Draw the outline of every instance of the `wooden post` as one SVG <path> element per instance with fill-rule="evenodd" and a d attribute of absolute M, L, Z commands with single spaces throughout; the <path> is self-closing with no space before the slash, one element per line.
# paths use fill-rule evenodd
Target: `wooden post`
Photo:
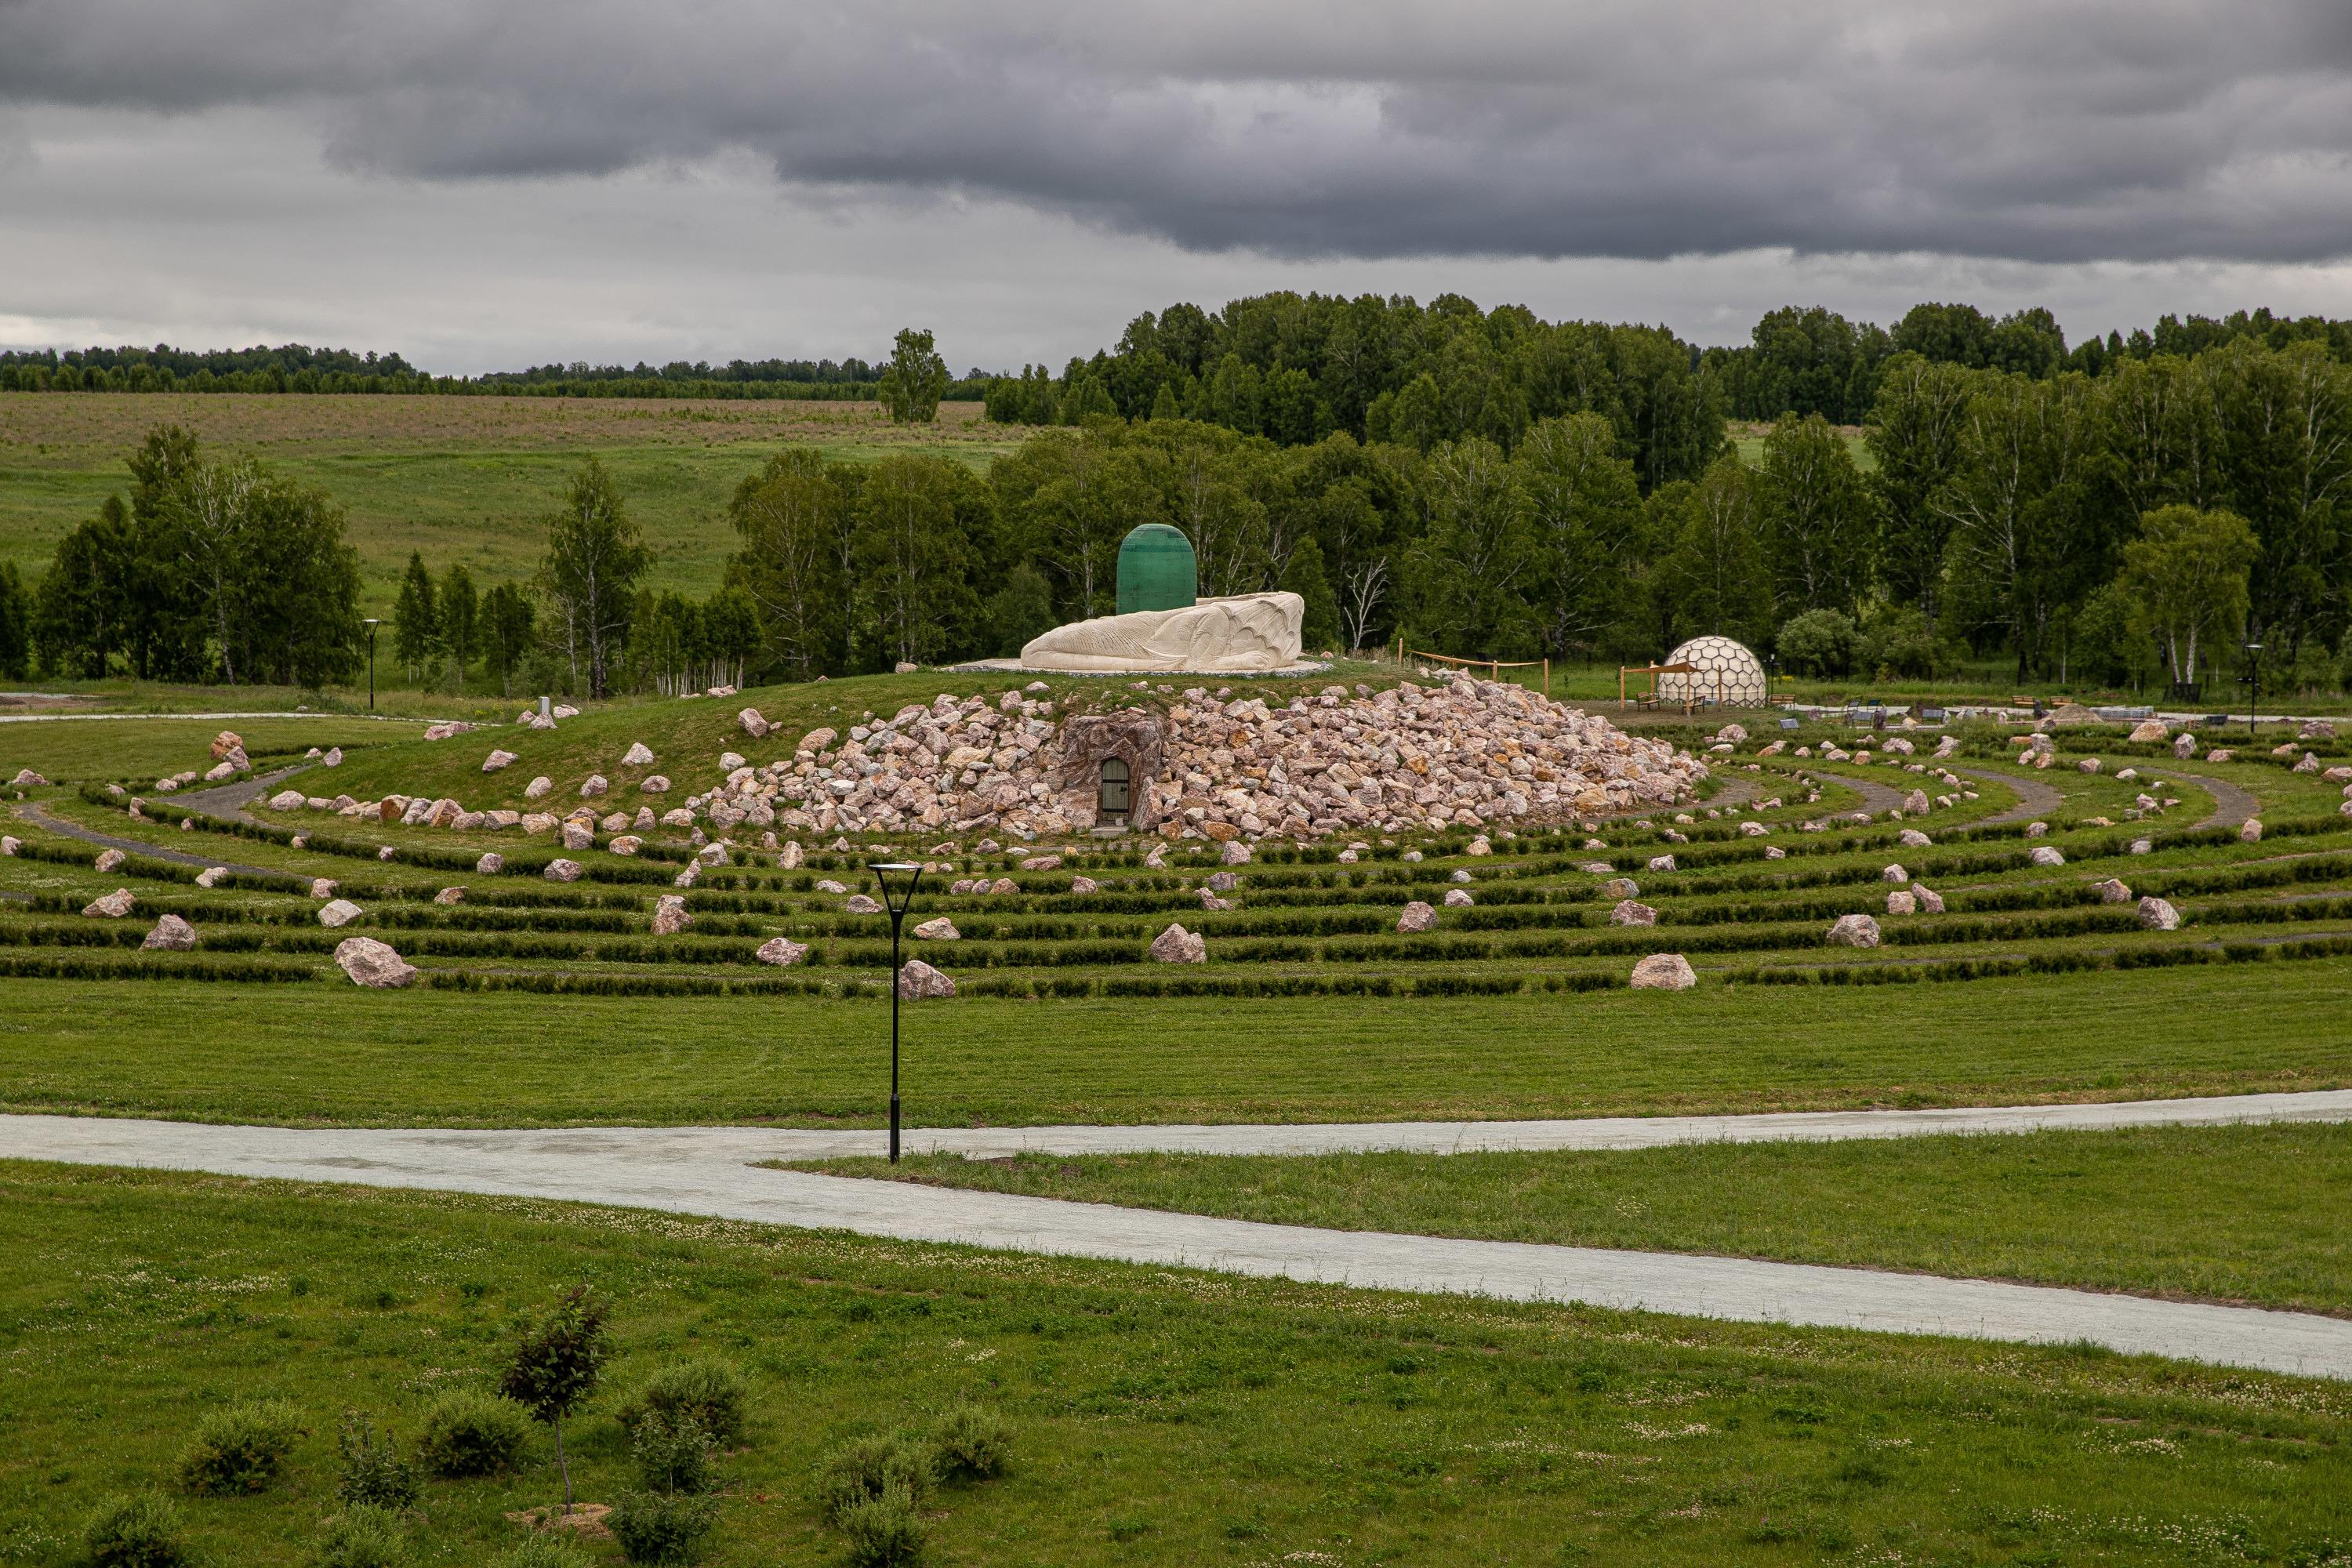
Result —
<path fill-rule="evenodd" d="M 1547 655 L 1542 661 L 1542 689 L 1544 697 L 1549 700 L 1549 661 Z"/>

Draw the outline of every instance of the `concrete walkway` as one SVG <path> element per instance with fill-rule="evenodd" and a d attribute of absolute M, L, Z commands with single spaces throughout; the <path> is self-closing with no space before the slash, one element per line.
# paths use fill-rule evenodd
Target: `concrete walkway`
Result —
<path fill-rule="evenodd" d="M 2352 1379 L 2352 1321 L 2304 1314 L 2000 1283 L 1731 1258 L 1318 1229 L 752 1168 L 707 1140 L 688 1158 L 593 1131 L 503 1132 L 325 1131 L 34 1116 L 0 1122 L 0 1152 L 16 1158 L 575 1201 L 937 1243 L 1397 1290 L 1591 1305 L 1727 1320 L 2033 1342 L 2092 1342 L 2116 1350 L 2312 1376 Z"/>

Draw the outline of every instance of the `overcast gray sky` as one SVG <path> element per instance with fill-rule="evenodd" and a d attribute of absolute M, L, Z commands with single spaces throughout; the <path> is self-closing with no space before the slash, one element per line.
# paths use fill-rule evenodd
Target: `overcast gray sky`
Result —
<path fill-rule="evenodd" d="M 1680 0 L 1605 3 L 1193 0 L 1181 7 L 993 0 L 986 6 L 883 0 L 0 0 L 0 345 L 326 343 L 397 351 L 454 374 L 549 361 L 883 354 L 897 326 L 930 325 L 955 367 L 1061 359 L 1110 342 L 1137 310 L 1286 288 L 1522 301 L 1544 315 L 1663 321 L 1701 342 L 1740 342 L 1764 309 L 1813 301 L 1885 321 L 1921 298 L 2055 308 L 2072 336 L 2244 305 L 2352 316 L 2352 5 L 2343 0 L 1961 0 L 1895 5 Z"/>

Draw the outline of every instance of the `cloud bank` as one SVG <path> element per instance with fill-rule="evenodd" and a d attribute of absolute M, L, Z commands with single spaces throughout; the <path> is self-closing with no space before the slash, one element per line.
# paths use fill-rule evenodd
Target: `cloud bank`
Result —
<path fill-rule="evenodd" d="M 1745 5 L 1684 0 L 1594 5 L 1198 3 L 1177 10 L 1007 0 L 980 7 L 869 0 L 467 3 L 463 0 L 0 0 L 0 110 L 105 110 L 152 119 L 266 111 L 363 181 L 443 184 L 593 179 L 751 154 L 795 201 L 889 204 L 944 198 L 1001 203 L 1195 252 L 1244 250 L 1284 258 L 1666 258 L 1781 248 L 1800 254 L 1912 253 L 2018 263 L 2327 262 L 2352 253 L 2352 10 L 2338 0 L 2139 0 L 2139 4 Z"/>

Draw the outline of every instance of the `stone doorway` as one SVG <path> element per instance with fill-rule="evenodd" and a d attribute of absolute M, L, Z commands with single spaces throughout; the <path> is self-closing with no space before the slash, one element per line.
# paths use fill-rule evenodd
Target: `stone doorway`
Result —
<path fill-rule="evenodd" d="M 1097 805 L 1097 826 L 1125 827 L 1130 809 L 1130 780 L 1129 764 L 1122 757 L 1113 756 L 1105 759 L 1101 764 Z"/>

